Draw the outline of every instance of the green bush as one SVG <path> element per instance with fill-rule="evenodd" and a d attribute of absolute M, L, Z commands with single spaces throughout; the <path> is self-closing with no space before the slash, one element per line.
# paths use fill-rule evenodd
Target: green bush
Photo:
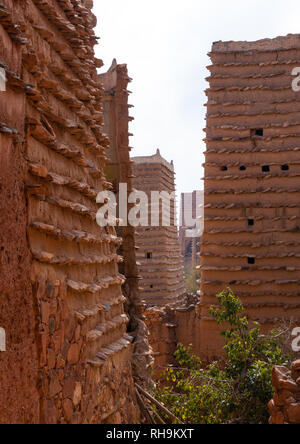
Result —
<path fill-rule="evenodd" d="M 189 424 L 266 424 L 269 416 L 267 405 L 273 395 L 272 380 L 272 366 L 277 365 L 286 365 L 288 357 L 284 355 L 280 347 L 281 333 L 273 332 L 267 336 L 261 333 L 259 324 L 255 324 L 254 328 L 250 328 L 248 320 L 244 313 L 243 303 L 228 289 L 217 296 L 219 307 L 211 307 L 210 312 L 219 325 L 225 324 L 225 329 L 222 333 L 225 340 L 224 348 L 226 359 L 222 364 L 215 362 L 203 368 L 201 360 L 192 354 L 191 347 L 186 348 L 179 343 L 175 355 L 178 367 L 169 367 L 163 374 L 155 390 L 155 395 L 181 422 Z"/>

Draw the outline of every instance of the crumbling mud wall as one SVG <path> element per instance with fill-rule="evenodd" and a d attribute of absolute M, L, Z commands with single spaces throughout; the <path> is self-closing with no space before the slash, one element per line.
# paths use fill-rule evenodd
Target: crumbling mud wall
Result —
<path fill-rule="evenodd" d="M 171 195 L 175 190 L 175 179 L 174 164 L 166 161 L 160 154 L 158 149 L 154 156 L 136 157 L 132 158 L 133 162 L 133 172 L 134 176 L 133 183 L 134 188 L 147 194 L 149 203 L 148 212 L 149 219 L 147 226 L 139 226 L 136 231 L 137 256 L 139 267 L 139 272 L 142 278 L 141 283 L 141 295 L 148 305 L 157 306 L 176 305 L 181 301 L 185 293 L 184 271 L 183 258 L 180 253 L 178 232 L 175 211 L 175 201 L 171 199 L 171 205 L 170 226 L 163 226 L 162 219 L 162 203 L 159 205 L 151 200 L 151 191 L 163 192 L 164 191 Z M 154 213 L 159 215 L 159 222 L 158 226 L 152 226 L 151 223 Z"/>
<path fill-rule="evenodd" d="M 298 360 L 292 364 L 291 371 L 286 367 L 274 367 L 273 372 L 273 383 L 275 390 L 274 398 L 269 402 L 269 410 L 271 415 L 269 423 L 273 425 L 294 424 L 300 424 L 300 361 Z"/>
<path fill-rule="evenodd" d="M 130 159 L 129 132 L 129 123 L 134 119 L 129 114 L 129 109 L 133 107 L 128 102 L 129 94 L 128 85 L 131 80 L 128 74 L 128 70 L 125 64 L 120 65 L 114 60 L 110 69 L 106 73 L 99 75 L 104 87 L 104 94 L 102 99 L 104 115 L 104 132 L 109 136 L 110 144 L 107 153 L 108 159 L 105 171 L 107 179 L 112 183 L 112 189 L 115 194 L 118 203 L 121 198 L 126 199 L 133 190 L 132 183 L 132 163 Z M 144 321 L 139 285 L 140 279 L 138 272 L 136 254 L 135 228 L 129 224 L 125 226 L 117 226 L 117 235 L 123 240 L 118 252 L 125 260 L 119 264 L 119 270 L 125 276 L 126 280 L 122 288 L 126 299 L 125 310 L 129 317 L 128 333 L 134 338 L 133 344 L 134 348 L 133 359 L 132 363 L 134 375 L 142 385 L 151 386 L 152 382 L 152 368 L 153 360 L 148 340 L 149 333 Z M 119 184 L 126 185 L 125 196 L 120 196 L 119 189 Z M 128 204 L 126 219 L 132 205 Z M 117 206 L 118 217 L 123 217 Z"/>
<path fill-rule="evenodd" d="M 150 332 L 150 343 L 153 350 L 154 362 L 154 379 L 158 378 L 167 366 L 176 364 L 174 354 L 178 344 L 182 344 L 186 347 L 192 346 L 192 352 L 200 356 L 201 350 L 200 336 L 198 334 L 201 326 L 200 324 L 201 320 L 198 308 L 195 304 L 187 304 L 180 307 L 148 307 L 145 311 L 146 322 Z"/>
<path fill-rule="evenodd" d="M 292 90 L 292 70 L 300 64 L 300 35 L 289 36 L 249 43 L 245 42 L 217 42 L 212 47 L 207 109 L 207 124 L 205 176 L 205 227 L 202 240 L 201 337 L 204 356 L 218 354 L 221 347 L 217 327 L 208 314 L 208 308 L 215 300 L 215 294 L 229 286 L 243 301 L 250 319 L 258 321 L 267 329 L 292 320 L 299 325 L 300 315 L 299 292 L 300 266 L 300 233 L 299 229 L 300 217 L 298 196 L 300 188 L 300 159 L 299 155 L 300 127 L 299 117 L 300 95 Z"/>
<path fill-rule="evenodd" d="M 119 273 L 118 264 L 122 259 L 115 251 L 121 242 L 113 229 L 101 229 L 96 223 L 96 194 L 108 186 L 104 173 L 108 140 L 103 136 L 102 125 L 101 87 L 97 77 L 96 66 L 101 66 L 101 61 L 95 59 L 93 47 L 97 41 L 93 31 L 96 21 L 91 11 L 92 0 L 0 0 L 0 60 L 8 79 L 6 92 L 0 93 L 1 193 L 1 234 L 0 325 L 7 330 L 7 352 L 0 354 L 0 422 L 37 423 L 102 423 L 139 422 L 139 411 L 135 401 L 131 364 L 132 356 L 132 339 L 127 333 L 128 318 L 124 311 L 125 298 L 120 290 L 125 278 Z"/>

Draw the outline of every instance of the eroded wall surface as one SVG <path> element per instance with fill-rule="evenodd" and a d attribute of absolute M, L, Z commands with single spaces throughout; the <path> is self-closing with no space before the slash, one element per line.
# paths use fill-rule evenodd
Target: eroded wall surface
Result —
<path fill-rule="evenodd" d="M 242 42 L 216 42 L 210 54 L 211 60 L 207 109 L 207 126 L 205 176 L 205 225 L 201 251 L 202 264 L 201 313 L 202 320 L 201 335 L 204 356 L 218 354 L 221 346 L 217 327 L 208 314 L 209 306 L 216 301 L 215 294 L 229 286 L 243 301 L 250 319 L 258 321 L 267 329 L 292 320 L 299 325 L 300 315 L 299 293 L 300 265 L 299 209 L 300 171 L 300 160 L 299 153 L 300 131 L 299 112 L 300 108 L 299 93 L 292 90 L 292 70 L 300 63 L 300 35 L 291 35 L 271 40 L 264 40 L 252 43 Z"/>
<path fill-rule="evenodd" d="M 144 192 L 148 197 L 148 221 L 137 227 L 136 232 L 137 257 L 139 265 L 139 272 L 142 278 L 140 285 L 142 298 L 148 305 L 157 306 L 176 305 L 181 301 L 185 293 L 183 258 L 180 253 L 174 198 L 170 200 L 170 211 L 169 226 L 163 226 L 163 214 L 168 206 L 151 199 L 151 192 L 166 192 L 170 195 L 175 192 L 175 174 L 173 164 L 166 161 L 157 149 L 155 156 L 133 157 L 133 185 L 136 190 Z M 152 224 L 153 215 L 158 215 L 157 223 Z"/>
<path fill-rule="evenodd" d="M 88 0 L 4 0 L 0 5 L 0 63 L 5 69 L 8 80 L 6 92 L 0 93 L 1 191 L 1 236 L 0 322 L 7 332 L 7 352 L 0 354 L 0 422 L 85 423 L 100 423 L 139 422 L 139 413 L 135 400 L 131 366 L 132 354 L 131 338 L 127 333 L 128 316 L 124 312 L 125 299 L 121 289 L 124 279 L 117 267 L 122 258 L 115 252 L 121 242 L 113 229 L 101 229 L 96 223 L 96 194 L 108 186 L 104 173 L 108 141 L 102 134 L 102 92 L 95 66 L 101 66 L 101 61 L 95 59 L 93 47 L 97 41 L 93 30 L 96 20 L 91 12 L 92 2 Z"/>

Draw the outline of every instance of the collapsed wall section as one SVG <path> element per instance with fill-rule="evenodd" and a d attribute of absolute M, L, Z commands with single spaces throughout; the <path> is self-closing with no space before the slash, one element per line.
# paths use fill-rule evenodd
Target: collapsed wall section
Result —
<path fill-rule="evenodd" d="M 300 108 L 299 93 L 292 90 L 292 70 L 300 64 L 300 35 L 289 36 L 255 42 L 218 42 L 213 45 L 211 57 L 207 110 L 205 181 L 205 226 L 202 242 L 201 256 L 202 260 L 202 286 L 201 290 L 202 318 L 201 339 L 204 355 L 218 354 L 220 349 L 217 327 L 208 314 L 208 307 L 215 302 L 215 294 L 229 286 L 243 301 L 250 319 L 258 321 L 268 329 L 291 320 L 299 323 L 300 317 L 299 291 L 300 267 L 300 233 L 299 229 L 300 217 L 298 197 L 300 186 L 300 158 L 299 154 L 300 132 L 299 112 Z"/>
<path fill-rule="evenodd" d="M 132 353 L 131 337 L 127 333 L 128 318 L 124 311 L 125 300 L 121 288 L 125 278 L 119 273 L 118 264 L 122 259 L 115 250 L 121 242 L 113 229 L 102 229 L 96 225 L 96 194 L 108 186 L 104 172 L 108 142 L 102 132 L 102 90 L 97 77 L 96 66 L 101 66 L 101 61 L 95 59 L 93 47 L 97 41 L 93 30 L 96 20 L 91 12 L 92 2 L 87 0 L 4 0 L 0 5 L 0 60 L 8 78 L 7 89 L 0 104 L 1 172 L 1 185 L 7 187 L 0 204 L 4 208 L 6 233 L 1 236 L 1 250 L 7 276 L 2 282 L 7 299 L 1 298 L 1 319 L 8 332 L 8 353 L 1 353 L 0 370 L 0 400 L 9 408 L 0 411 L 0 422 L 87 423 L 102 423 L 139 422 L 139 413 L 135 400 L 131 365 Z M 8 376 L 13 382 L 8 390 Z M 7 376 L 12 366 L 15 370 Z"/>

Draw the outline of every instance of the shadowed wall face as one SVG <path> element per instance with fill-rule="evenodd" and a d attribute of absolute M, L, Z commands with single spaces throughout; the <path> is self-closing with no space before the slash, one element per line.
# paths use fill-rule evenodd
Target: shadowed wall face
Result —
<path fill-rule="evenodd" d="M 203 355 L 218 354 L 221 346 L 216 325 L 208 315 L 208 307 L 216 301 L 215 294 L 230 286 L 237 296 L 241 297 L 251 319 L 261 322 L 266 329 L 293 320 L 299 325 L 300 319 L 299 287 L 300 271 L 300 215 L 299 202 L 300 180 L 300 157 L 299 153 L 300 133 L 300 95 L 292 90 L 292 69 L 300 65 L 300 35 L 286 37 L 249 43 L 245 42 L 214 43 L 211 56 L 207 111 L 207 127 L 205 175 L 205 224 L 201 253 L 202 263 L 201 314 L 202 318 L 201 339 Z"/>
<path fill-rule="evenodd" d="M 132 338 L 127 335 L 128 318 L 124 311 L 124 298 L 121 288 L 125 278 L 119 273 L 118 264 L 122 259 L 116 252 L 121 242 L 113 229 L 102 229 L 96 223 L 96 195 L 107 186 L 104 171 L 108 141 L 102 134 L 102 92 L 96 70 L 102 63 L 94 57 L 93 46 L 97 41 L 93 31 L 96 21 L 90 9 L 93 3 L 88 0 L 3 0 L 0 10 L 0 64 L 5 67 L 8 80 L 6 92 L 1 92 L 0 119 L 1 164 L 0 169 L 1 199 L 1 221 L 0 250 L 1 254 L 0 305 L 0 321 L 7 334 L 7 351 L 0 354 L 0 400 L 5 409 L 0 408 L 0 422 L 51 423 L 102 423 L 139 422 L 139 413 L 135 400 L 131 366 L 132 354 Z"/>

